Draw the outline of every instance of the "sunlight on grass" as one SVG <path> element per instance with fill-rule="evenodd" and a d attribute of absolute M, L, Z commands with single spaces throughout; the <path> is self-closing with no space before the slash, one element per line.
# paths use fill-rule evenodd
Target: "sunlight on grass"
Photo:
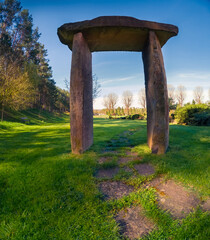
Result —
<path fill-rule="evenodd" d="M 191 187 L 202 197 L 209 197 L 209 153 L 208 148 L 210 131 L 208 127 L 195 127 L 170 125 L 170 147 L 166 155 L 152 155 L 146 143 L 146 121 L 133 120 L 113 120 L 94 118 L 94 143 L 90 150 L 82 155 L 75 155 L 70 153 L 70 129 L 68 115 L 58 119 L 52 118 L 53 122 L 48 122 L 36 125 L 27 125 L 19 123 L 10 123 L 4 122 L 0 124 L 0 210 L 0 240 L 11 239 L 17 240 L 28 239 L 121 239 L 118 226 L 113 216 L 114 212 L 131 205 L 139 203 L 144 208 L 146 213 L 159 227 L 145 239 L 167 239 L 171 236 L 178 240 L 187 239 L 186 237 L 201 237 L 196 239 L 208 239 L 205 230 L 208 222 L 206 213 L 197 211 L 185 219 L 181 224 L 157 207 L 155 194 L 153 190 L 138 189 L 138 191 L 118 200 L 105 202 L 99 192 L 94 174 L 99 167 L 97 160 L 105 146 L 113 139 L 118 139 L 120 134 L 130 129 L 136 130 L 128 137 L 130 142 L 134 147 L 133 151 L 138 152 L 142 162 L 148 162 L 154 164 L 158 174 L 165 174 L 178 180 Z M 150 178 L 140 177 L 133 180 L 131 174 L 126 174 L 122 169 L 116 178 L 123 179 L 128 183 L 139 188 L 143 182 Z M 105 168 L 116 165 L 118 154 L 107 154 L 112 158 L 111 162 L 103 164 Z M 126 146 L 119 146 L 119 152 L 123 157 L 130 147 Z"/>

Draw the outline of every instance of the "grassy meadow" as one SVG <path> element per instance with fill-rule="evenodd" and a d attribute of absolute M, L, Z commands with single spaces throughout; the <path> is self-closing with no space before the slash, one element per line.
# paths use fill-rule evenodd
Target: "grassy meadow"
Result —
<path fill-rule="evenodd" d="M 156 202 L 155 189 L 147 189 L 141 188 L 141 183 L 147 180 L 144 176 L 134 180 L 130 175 L 119 174 L 118 179 L 125 179 L 138 190 L 118 200 L 105 201 L 97 186 L 98 182 L 94 175 L 100 167 L 97 161 L 101 156 L 108 155 L 113 158 L 113 166 L 118 156 L 125 156 L 130 147 L 142 157 L 142 162 L 152 163 L 156 170 L 154 177 L 162 174 L 167 178 L 172 178 L 183 183 L 186 187 L 190 188 L 204 201 L 209 197 L 210 193 L 209 161 L 210 157 L 209 145 L 210 141 L 210 127 L 170 125 L 170 146 L 168 152 L 164 155 L 152 155 L 146 143 L 146 121 L 94 118 L 94 143 L 90 150 L 79 156 L 70 153 L 70 132 L 69 119 L 68 115 L 54 116 L 46 113 L 39 115 L 35 112 L 31 112 L 26 115 L 31 119 L 29 124 L 3 121 L 0 125 L 0 239 L 27 240 L 56 240 L 123 239 L 119 232 L 119 227 L 114 218 L 116 212 L 128 206 L 139 204 L 143 207 L 146 215 L 156 223 L 157 228 L 143 239 L 157 240 L 172 239 L 183 240 L 191 239 L 204 240 L 210 238 L 210 221 L 208 213 L 198 208 L 181 221 L 173 219 L 170 215 L 159 208 Z M 113 139 L 118 139 L 120 134 L 128 130 L 135 132 L 129 136 L 128 144 L 119 144 L 115 146 L 111 144 Z M 118 150 L 118 154 L 101 152 L 108 147 Z"/>

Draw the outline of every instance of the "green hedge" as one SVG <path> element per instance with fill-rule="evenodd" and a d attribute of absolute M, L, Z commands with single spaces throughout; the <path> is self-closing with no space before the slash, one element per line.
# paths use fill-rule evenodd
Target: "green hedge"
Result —
<path fill-rule="evenodd" d="M 210 126 L 210 107 L 206 104 L 192 104 L 188 105 L 183 106 L 185 107 L 177 108 L 177 109 L 175 113 L 175 119 L 176 119 L 178 124 L 194 125 L 201 126 Z"/>

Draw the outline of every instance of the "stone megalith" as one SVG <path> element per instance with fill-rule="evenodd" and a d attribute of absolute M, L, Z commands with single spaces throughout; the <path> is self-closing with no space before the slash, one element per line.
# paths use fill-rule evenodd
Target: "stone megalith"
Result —
<path fill-rule="evenodd" d="M 92 63 L 91 52 L 102 51 L 133 51 L 142 52 L 144 67 L 146 92 L 147 110 L 147 130 L 148 144 L 153 153 L 161 154 L 165 153 L 168 147 L 169 135 L 169 118 L 167 84 L 161 47 L 166 43 L 168 39 L 178 34 L 178 28 L 173 25 L 140 20 L 131 17 L 115 16 L 106 16 L 80 22 L 70 23 L 65 24 L 58 28 L 58 35 L 61 42 L 69 47 L 72 52 L 72 60 L 70 86 L 70 102 L 71 142 L 72 153 L 82 153 L 92 145 L 93 141 L 93 112 L 92 89 Z"/>

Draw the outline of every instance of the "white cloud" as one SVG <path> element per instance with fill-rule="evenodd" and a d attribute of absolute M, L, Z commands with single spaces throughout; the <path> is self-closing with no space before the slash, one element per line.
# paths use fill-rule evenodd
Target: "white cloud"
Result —
<path fill-rule="evenodd" d="M 210 73 L 206 73 L 200 72 L 202 73 L 196 72 L 192 73 L 182 73 L 178 74 L 178 77 L 182 78 L 193 79 L 209 79 L 210 81 Z"/>
<path fill-rule="evenodd" d="M 133 107 L 140 107 L 139 103 L 138 102 L 138 93 L 140 89 L 145 87 L 144 82 L 144 77 L 142 73 L 141 75 L 135 76 L 130 76 L 123 78 L 110 79 L 108 80 L 103 79 L 102 90 L 101 95 L 102 97 L 96 99 L 94 105 L 94 109 L 99 109 L 103 108 L 103 96 L 108 94 L 112 92 L 117 93 L 119 97 L 118 106 L 123 106 L 121 99 L 122 93 L 127 90 L 129 90 L 134 94 L 134 98 Z M 172 84 L 176 88 L 180 85 L 184 85 L 186 88 L 186 95 L 185 103 L 187 102 L 191 102 L 193 99 L 193 91 L 196 86 L 200 86 L 203 87 L 204 91 L 204 101 L 208 101 L 208 90 L 210 87 L 210 73 L 208 72 L 195 72 L 191 71 L 193 72 L 175 73 L 169 73 L 169 75 L 167 75 L 167 80 L 168 84 Z M 131 80 L 132 78 L 132 84 L 120 85 L 120 82 L 126 81 L 127 80 Z M 114 82 L 119 82 L 119 86 L 115 86 L 113 87 L 109 86 L 109 83 Z M 103 86 L 105 85 L 106 87 Z"/>
<path fill-rule="evenodd" d="M 105 79 L 101 79 L 100 82 L 102 85 L 108 84 L 114 82 L 120 82 L 129 80 L 133 79 L 137 79 L 141 77 L 140 76 L 134 75 L 135 76 L 130 76 L 122 78 L 117 78 L 109 79 L 111 78 Z"/>
<path fill-rule="evenodd" d="M 168 84 L 171 84 L 175 86 L 176 88 L 178 85 L 182 85 L 184 86 L 189 90 L 193 90 L 196 86 L 200 86 L 204 88 L 205 89 L 210 87 L 210 72 L 195 72 L 191 71 L 193 72 L 176 73 L 172 73 L 167 75 L 167 80 Z"/>

